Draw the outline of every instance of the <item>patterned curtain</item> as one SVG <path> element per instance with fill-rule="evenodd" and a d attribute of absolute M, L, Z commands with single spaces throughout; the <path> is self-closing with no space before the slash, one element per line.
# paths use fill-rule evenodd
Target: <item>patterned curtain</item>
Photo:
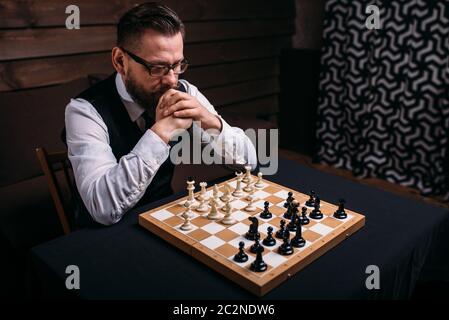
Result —
<path fill-rule="evenodd" d="M 424 194 L 439 194 L 447 197 L 449 193 L 449 68 L 449 0 L 428 1 L 420 0 L 365 1 L 361 0 L 326 0 L 325 21 L 322 50 L 317 132 L 317 161 L 352 170 L 355 175 L 361 177 L 377 177 L 406 186 L 417 188 Z M 369 30 L 364 23 L 370 14 L 364 12 L 369 4 L 377 5 L 380 10 L 380 29 Z"/>

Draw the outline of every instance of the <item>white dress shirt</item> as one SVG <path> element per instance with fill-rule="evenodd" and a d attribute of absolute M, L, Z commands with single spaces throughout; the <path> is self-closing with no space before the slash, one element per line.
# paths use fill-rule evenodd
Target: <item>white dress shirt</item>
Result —
<path fill-rule="evenodd" d="M 110 225 L 119 221 L 125 213 L 135 205 L 141 198 L 150 184 L 158 169 L 169 156 L 170 148 L 159 136 L 150 129 L 145 132 L 130 153 L 118 159 L 114 156 L 109 143 L 108 129 L 102 118 L 93 106 L 87 101 L 83 99 L 71 99 L 65 110 L 66 135 L 69 159 L 72 164 L 76 183 L 81 197 L 86 207 L 95 221 L 105 225 Z M 217 154 L 223 159 L 223 163 L 231 163 L 240 167 L 247 164 L 255 168 L 257 161 L 255 148 L 251 141 L 240 128 L 232 127 L 218 115 L 211 103 L 202 95 L 196 87 L 185 80 L 180 80 L 186 89 L 187 93 L 193 96 L 206 108 L 212 113 L 217 115 L 222 123 L 222 129 L 220 133 L 208 135 L 199 127 L 194 124 L 192 129 L 200 132 L 207 141 L 212 135 L 213 141 L 210 145 Z M 117 74 L 115 81 L 118 92 L 131 120 L 137 124 L 143 132 L 145 126 L 145 121 L 142 116 L 145 109 L 133 101 L 126 89 L 121 76 Z"/>

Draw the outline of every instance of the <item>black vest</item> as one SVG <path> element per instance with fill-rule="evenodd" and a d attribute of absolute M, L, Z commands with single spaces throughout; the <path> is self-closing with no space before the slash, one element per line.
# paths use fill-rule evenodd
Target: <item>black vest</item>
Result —
<path fill-rule="evenodd" d="M 141 138 L 143 134 L 135 122 L 132 122 L 126 109 L 122 102 L 116 87 L 115 80 L 116 72 L 106 79 L 97 83 L 77 96 L 77 98 L 81 98 L 91 103 L 100 115 L 105 123 L 108 129 L 110 144 L 112 151 L 118 162 L 122 156 L 129 153 Z M 147 189 L 145 193 L 136 206 L 138 206 L 158 200 L 172 194 L 171 182 L 174 170 L 174 166 L 168 157 L 167 159 L 160 167 Z M 180 90 L 185 92 L 184 86 L 180 84 Z M 63 134 L 64 143 L 66 143 L 65 134 Z"/>

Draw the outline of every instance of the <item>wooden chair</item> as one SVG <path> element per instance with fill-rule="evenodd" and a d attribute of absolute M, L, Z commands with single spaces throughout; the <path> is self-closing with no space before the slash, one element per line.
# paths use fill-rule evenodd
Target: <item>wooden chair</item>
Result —
<path fill-rule="evenodd" d="M 45 149 L 39 146 L 36 150 L 36 154 L 43 172 L 47 180 L 51 196 L 55 205 L 59 220 L 62 226 L 64 233 L 67 234 L 71 232 L 71 227 L 69 221 L 69 216 L 71 208 L 70 201 L 74 192 L 75 184 L 71 167 L 68 157 L 67 152 L 65 151 L 51 153 L 47 153 Z M 65 179 L 66 187 L 71 195 L 64 194 L 64 190 L 57 176 L 57 172 L 61 170 L 62 167 L 64 177 Z"/>

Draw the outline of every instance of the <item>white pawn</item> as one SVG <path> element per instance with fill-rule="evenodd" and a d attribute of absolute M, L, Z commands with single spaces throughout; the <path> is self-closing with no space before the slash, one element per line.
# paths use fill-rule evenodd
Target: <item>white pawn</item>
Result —
<path fill-rule="evenodd" d="M 221 195 L 220 200 L 226 203 L 227 202 L 232 200 L 230 188 L 228 184 L 226 183 L 224 187 L 224 192 L 222 196 Z"/>
<path fill-rule="evenodd" d="M 259 189 L 263 188 L 264 187 L 264 183 L 262 181 L 262 176 L 263 176 L 262 172 L 259 172 L 258 174 L 258 178 L 254 186 Z"/>
<path fill-rule="evenodd" d="M 240 172 L 236 173 L 238 172 L 235 173 L 237 177 L 236 188 L 233 192 L 232 195 L 235 197 L 241 197 L 245 194 L 242 191 L 241 183 L 242 181 L 242 175 L 244 175 Z"/>
<path fill-rule="evenodd" d="M 256 207 L 254 205 L 254 201 L 255 203 L 256 199 L 252 193 L 249 196 L 249 201 L 248 205 L 243 209 L 248 212 L 252 212 L 256 211 Z"/>
<path fill-rule="evenodd" d="M 213 198 L 211 199 L 210 200 L 210 204 L 211 208 L 209 213 L 207 217 L 208 219 L 213 220 L 217 220 L 222 218 L 222 215 L 218 212 L 217 208 L 217 204 L 214 198 Z"/>
<path fill-rule="evenodd" d="M 184 231 L 187 231 L 192 229 L 193 228 L 191 223 L 190 222 L 191 217 L 189 213 L 190 211 L 190 207 L 188 207 L 181 216 L 184 218 L 184 222 L 181 226 L 180 229 Z"/>
<path fill-rule="evenodd" d="M 202 196 L 201 199 L 200 205 L 196 208 L 196 211 L 201 212 L 207 212 L 209 209 L 208 204 L 207 206 L 208 199 L 206 199 L 206 198 Z"/>
<path fill-rule="evenodd" d="M 216 203 L 217 208 L 221 208 L 222 206 L 222 204 L 220 200 L 219 194 L 219 190 L 217 184 L 215 184 L 213 188 L 213 198 L 215 201 L 215 205 Z"/>
<path fill-rule="evenodd" d="M 246 193 L 251 193 L 253 190 L 253 186 L 251 181 L 247 182 L 246 181 L 246 185 L 243 189 L 243 191 L 248 192 Z"/>
<path fill-rule="evenodd" d="M 224 208 L 222 209 L 225 213 L 225 215 L 221 222 L 226 225 L 231 225 L 236 223 L 237 222 L 232 216 L 232 208 L 230 204 L 230 201 L 227 201 Z"/>

